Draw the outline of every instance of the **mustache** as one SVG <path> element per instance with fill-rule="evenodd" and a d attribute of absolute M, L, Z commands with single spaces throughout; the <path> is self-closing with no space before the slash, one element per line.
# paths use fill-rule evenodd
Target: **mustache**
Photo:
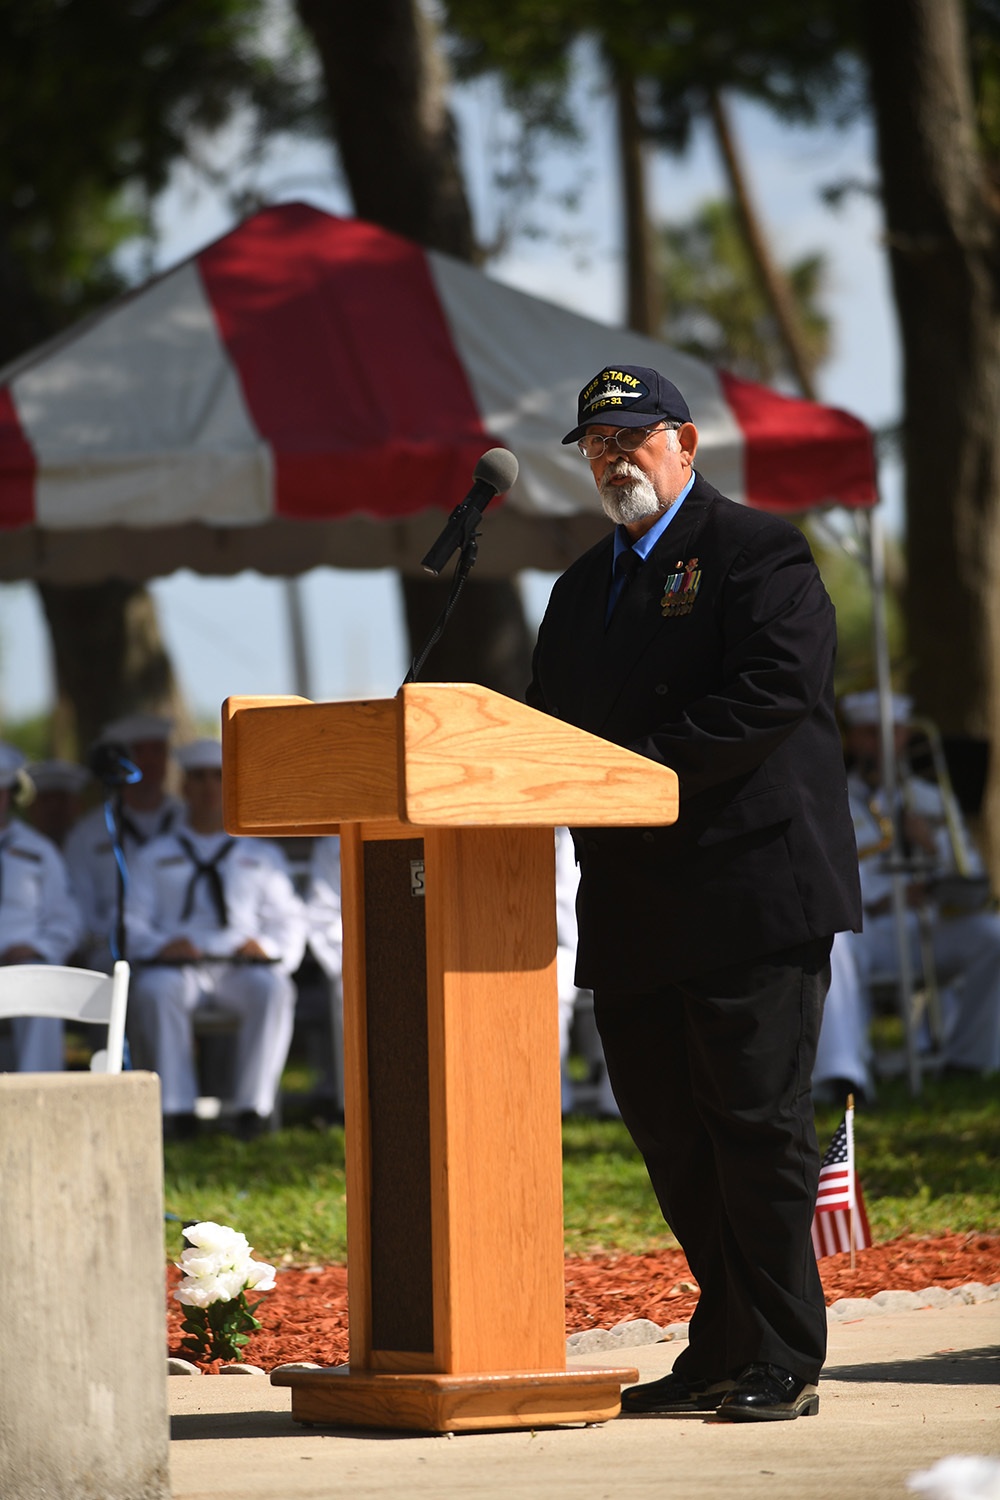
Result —
<path fill-rule="evenodd" d="M 601 486 L 602 490 L 612 479 L 624 477 L 633 480 L 642 480 L 645 476 L 643 471 L 624 457 L 619 457 L 608 466 L 601 478 Z"/>

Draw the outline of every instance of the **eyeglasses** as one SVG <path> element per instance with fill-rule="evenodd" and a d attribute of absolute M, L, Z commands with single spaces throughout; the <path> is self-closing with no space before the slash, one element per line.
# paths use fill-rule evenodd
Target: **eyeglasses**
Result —
<path fill-rule="evenodd" d="M 577 447 L 585 459 L 591 461 L 601 458 L 609 446 L 613 445 L 619 452 L 630 453 L 639 449 L 658 431 L 666 430 L 668 424 L 660 423 L 652 427 L 624 428 L 607 437 L 595 434 L 586 434 L 577 441 Z"/>

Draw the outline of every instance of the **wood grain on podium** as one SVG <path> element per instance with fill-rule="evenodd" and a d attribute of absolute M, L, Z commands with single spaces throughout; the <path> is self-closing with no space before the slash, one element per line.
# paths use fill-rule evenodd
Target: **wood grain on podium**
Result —
<path fill-rule="evenodd" d="M 565 1365 L 560 1078 L 555 974 L 554 845 L 551 829 L 515 830 L 493 828 L 466 831 L 426 829 L 428 994 L 432 1159 L 439 1165 L 434 1180 L 436 1368 L 450 1372 L 562 1369 Z"/>
<path fill-rule="evenodd" d="M 407 684 L 394 699 L 315 703 L 299 698 L 230 697 L 223 706 L 223 786 L 225 827 L 231 832 L 274 836 L 336 833 L 341 823 L 386 821 L 424 827 L 601 825 L 630 826 L 673 823 L 678 809 L 677 778 L 670 769 L 477 685 Z"/>
<path fill-rule="evenodd" d="M 641 756 L 482 687 L 464 684 L 459 698 L 447 684 L 409 684 L 400 691 L 402 801 L 400 811 L 404 819 L 425 826 L 466 826 L 501 823 L 506 826 L 615 824 L 632 826 L 675 822 L 679 806 L 675 773 Z"/>
<path fill-rule="evenodd" d="M 633 1367 L 559 1370 L 531 1375 L 503 1372 L 474 1377 L 350 1373 L 345 1369 L 291 1370 L 272 1372 L 272 1384 L 292 1386 L 294 1420 L 306 1423 L 371 1426 L 438 1433 L 532 1428 L 571 1423 L 598 1423 L 614 1418 L 620 1410 L 620 1385 L 637 1381 L 639 1372 Z"/>
<path fill-rule="evenodd" d="M 274 836 L 337 833 L 341 824 L 396 815 L 398 804 L 396 700 L 314 703 L 302 698 L 227 698 L 223 712 L 223 794 L 225 827 L 231 832 Z M 331 820 L 331 789 L 335 789 L 337 820 Z"/>

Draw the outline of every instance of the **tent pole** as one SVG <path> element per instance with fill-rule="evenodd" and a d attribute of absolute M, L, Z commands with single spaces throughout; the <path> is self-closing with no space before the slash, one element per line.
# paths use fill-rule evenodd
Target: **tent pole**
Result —
<path fill-rule="evenodd" d="M 862 518 L 867 531 L 868 553 L 872 593 L 874 649 L 880 710 L 880 727 L 882 758 L 882 785 L 887 809 L 892 818 L 893 842 L 889 854 L 892 870 L 892 897 L 898 959 L 898 1003 L 904 1026 L 907 1070 L 911 1095 L 915 1097 L 921 1092 L 922 1080 L 916 1041 L 913 1000 L 914 978 L 910 947 L 905 875 L 902 869 L 904 854 L 901 832 L 901 810 L 899 801 L 892 700 L 892 686 L 886 608 L 885 540 L 880 507 L 876 506 Z"/>

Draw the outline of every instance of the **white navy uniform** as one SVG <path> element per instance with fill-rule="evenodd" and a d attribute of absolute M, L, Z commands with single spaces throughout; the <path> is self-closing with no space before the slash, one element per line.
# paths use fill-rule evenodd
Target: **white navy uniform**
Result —
<path fill-rule="evenodd" d="M 28 945 L 39 953 L 39 962 L 63 964 L 80 940 L 82 925 L 79 909 L 72 896 L 62 855 L 54 843 L 34 829 L 16 819 L 0 830 L 0 954 L 16 945 Z M 63 1067 L 63 1023 L 53 1018 L 16 1018 L 11 1022 L 16 1065 L 20 1071 L 60 1071 Z"/>
<path fill-rule="evenodd" d="M 315 838 L 311 854 L 307 903 L 309 947 L 329 978 L 339 984 L 342 978 L 343 946 L 340 858 L 340 839 L 336 836 Z"/>
<path fill-rule="evenodd" d="M 578 939 L 576 899 L 580 878 L 572 836 L 568 828 L 560 827 L 555 829 L 556 845 L 556 885 L 557 971 L 562 1109 L 564 1114 L 573 1110 L 574 1092 L 568 1068 L 571 1029 L 579 1005 L 584 1016 L 593 1021 L 593 992 L 578 988 L 575 981 Z M 586 1050 L 588 1064 L 598 1071 L 600 1080 L 595 1106 L 600 1115 L 619 1115 L 619 1110 L 612 1092 L 595 1023 L 590 1028 L 590 1045 Z"/>
<path fill-rule="evenodd" d="M 333 1053 L 331 1083 L 335 1098 L 342 1106 L 344 1095 L 343 1060 L 343 936 L 341 893 L 340 840 L 338 836 L 316 837 L 311 852 L 308 890 L 306 899 L 309 947 L 323 970 L 329 985 Z"/>
<path fill-rule="evenodd" d="M 133 968 L 130 1011 L 161 1078 L 163 1112 L 189 1114 L 194 1110 L 197 1093 L 191 1014 L 207 1000 L 241 1017 L 236 1054 L 234 1103 L 237 1110 L 266 1117 L 272 1113 L 292 1034 L 295 991 L 292 976 L 305 954 L 306 926 L 304 907 L 294 890 L 284 853 L 272 843 L 250 838 L 233 838 L 224 832 L 197 834 L 185 823 L 144 847 L 132 860 L 126 904 L 127 944 Z M 142 965 L 177 937 L 186 937 L 207 955 L 231 956 L 247 939 L 256 939 L 272 964 L 198 962 L 148 967 Z M 214 878 L 198 866 L 214 867 L 225 912 L 220 914 L 213 891 Z"/>
<path fill-rule="evenodd" d="M 994 909 L 954 913 L 930 905 L 932 957 L 941 990 L 945 1063 L 982 1073 L 1000 1070 L 1000 914 Z M 881 790 L 872 790 L 862 778 L 851 774 L 848 784 L 858 847 L 865 919 L 862 933 L 851 936 L 862 981 L 874 973 L 894 975 L 898 972 L 897 934 L 893 914 L 873 915 L 871 909 L 892 892 L 892 876 L 884 869 L 886 801 Z M 933 826 L 936 848 L 935 874 L 956 873 L 956 861 L 945 817 L 944 804 L 940 788 L 917 777 L 909 777 L 905 786 L 906 807 Z M 916 912 L 906 912 L 914 973 L 921 973 L 919 918 Z M 968 872 L 982 873 L 983 865 L 961 820 L 958 831 Z"/>
<path fill-rule="evenodd" d="M 117 867 L 105 814 L 105 806 L 101 804 L 88 812 L 76 823 L 66 838 L 64 851 L 71 887 L 81 910 L 84 926 L 81 949 L 84 962 L 92 967 L 110 972 L 112 966 L 111 937 L 117 919 Z M 129 870 L 138 851 L 156 837 L 168 832 L 182 820 L 185 812 L 184 803 L 177 796 L 167 795 L 156 809 L 146 810 L 122 807 L 122 844 L 126 865 Z"/>
<path fill-rule="evenodd" d="M 812 1076 L 814 1088 L 833 1080 L 844 1081 L 854 1085 L 855 1092 L 872 1097 L 874 1092 L 871 1070 L 872 1052 L 869 1034 L 871 1008 L 857 965 L 854 945 L 856 934 L 842 932 L 835 935 L 831 952 L 831 983 L 824 1005 L 817 1053 Z"/>

